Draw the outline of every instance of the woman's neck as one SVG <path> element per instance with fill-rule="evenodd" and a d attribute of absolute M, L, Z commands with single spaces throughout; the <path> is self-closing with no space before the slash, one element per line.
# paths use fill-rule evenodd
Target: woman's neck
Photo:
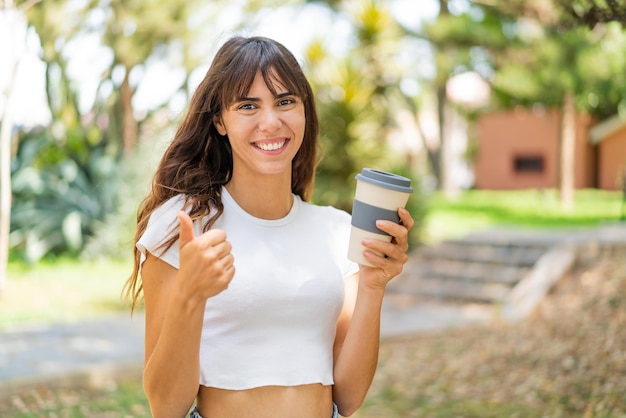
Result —
<path fill-rule="evenodd" d="M 288 181 L 281 181 L 274 178 L 260 178 L 255 181 L 237 181 L 237 178 L 234 176 L 225 186 L 229 193 L 239 206 L 252 216 L 262 219 L 279 219 L 285 217 L 291 210 L 293 203 L 293 196 L 291 190 L 291 179 Z"/>

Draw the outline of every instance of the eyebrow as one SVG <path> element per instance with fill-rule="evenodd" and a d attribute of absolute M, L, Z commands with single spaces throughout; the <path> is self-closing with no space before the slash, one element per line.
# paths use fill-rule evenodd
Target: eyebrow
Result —
<path fill-rule="evenodd" d="M 238 97 L 235 102 L 240 102 L 247 101 L 254 102 L 258 102 L 262 99 L 255 97 Z M 277 99 L 281 99 L 281 98 L 295 95 L 294 93 L 290 92 L 279 93 L 275 98 Z"/>

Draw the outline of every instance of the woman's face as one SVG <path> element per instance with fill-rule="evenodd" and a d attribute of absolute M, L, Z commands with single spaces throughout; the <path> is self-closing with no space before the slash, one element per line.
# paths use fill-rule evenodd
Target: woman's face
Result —
<path fill-rule="evenodd" d="M 253 180 L 260 175 L 291 175 L 291 164 L 302 143 L 305 129 L 305 112 L 302 100 L 286 89 L 280 80 L 275 79 L 273 86 L 277 93 L 276 97 L 266 85 L 262 76 L 258 71 L 246 97 L 239 97 L 231 104 L 225 108 L 220 117 L 214 121 L 219 134 L 227 136 L 232 149 L 233 161 L 233 176 L 252 176 L 248 179 Z"/>

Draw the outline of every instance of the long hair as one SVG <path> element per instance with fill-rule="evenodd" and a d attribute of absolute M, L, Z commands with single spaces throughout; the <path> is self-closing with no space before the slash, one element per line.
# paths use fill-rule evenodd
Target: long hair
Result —
<path fill-rule="evenodd" d="M 292 162 L 291 191 L 306 201 L 310 196 L 315 175 L 319 127 L 313 92 L 299 64 L 291 52 L 278 42 L 264 37 L 243 38 L 238 36 L 227 40 L 217 53 L 208 71 L 192 97 L 186 115 L 159 164 L 153 179 L 151 190 L 138 209 L 134 243 L 144 234 L 151 215 L 157 208 L 172 197 L 182 194 L 185 198 L 184 206 L 193 220 L 208 218 L 202 229 L 208 231 L 223 211 L 221 188 L 231 180 L 233 167 L 232 150 L 226 137 L 219 134 L 213 120 L 238 97 L 245 97 L 259 71 L 271 92 L 276 94 L 273 81 L 279 79 L 285 87 L 303 101 L 306 119 L 303 142 Z M 124 295 L 131 300 L 133 310 L 142 292 L 142 285 L 139 277 L 141 253 L 134 247 L 134 268 L 124 287 Z M 164 252 L 175 243 L 179 236 L 175 234 L 160 247 Z"/>

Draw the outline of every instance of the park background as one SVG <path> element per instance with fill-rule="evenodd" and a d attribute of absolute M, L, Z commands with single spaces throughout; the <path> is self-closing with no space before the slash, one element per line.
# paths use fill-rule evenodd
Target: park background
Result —
<path fill-rule="evenodd" d="M 0 114 L 1 118 L 0 182 L 0 328 L 47 322 L 75 321 L 129 310 L 119 294 L 131 267 L 130 258 L 136 209 L 148 189 L 153 170 L 189 99 L 219 45 L 232 34 L 271 36 L 284 44 L 296 54 L 315 90 L 321 123 L 322 157 L 312 200 L 350 210 L 355 176 L 364 166 L 392 171 L 411 177 L 417 191 L 408 204 L 418 223 L 412 235 L 412 248 L 498 225 L 538 228 L 586 227 L 622 220 L 623 198 L 620 172 L 607 190 L 592 187 L 576 188 L 575 139 L 590 135 L 577 129 L 576 117 L 589 119 L 588 130 L 610 119 L 623 128 L 626 111 L 626 8 L 612 1 L 477 1 L 461 0 L 211 1 L 5 1 L 0 2 Z M 599 365 L 608 353 L 624 376 L 626 343 L 611 333 L 625 322 L 624 269 L 617 260 L 601 260 L 586 273 L 585 290 L 568 301 L 570 322 L 559 327 L 553 313 L 517 327 L 444 333 L 383 346 L 381 358 L 401 353 L 395 370 L 382 369 L 362 413 L 362 417 L 465 416 L 619 417 L 626 415 L 624 378 Z M 556 174 L 550 184 L 513 190 L 477 190 L 474 167 L 480 152 L 480 120 L 499 111 L 558 116 L 558 133 L 543 140 L 553 142 Z M 139 383 L 118 382 L 104 391 L 74 390 L 13 399 L 13 413 L 21 409 L 25 416 L 146 416 Z M 555 347 L 579 343 L 581 352 L 564 356 Z M 502 351 L 484 349 L 484 343 L 501 347 Z M 511 132 L 502 132 L 500 139 L 505 144 Z M 556 294 L 553 311 L 561 311 Z"/>

